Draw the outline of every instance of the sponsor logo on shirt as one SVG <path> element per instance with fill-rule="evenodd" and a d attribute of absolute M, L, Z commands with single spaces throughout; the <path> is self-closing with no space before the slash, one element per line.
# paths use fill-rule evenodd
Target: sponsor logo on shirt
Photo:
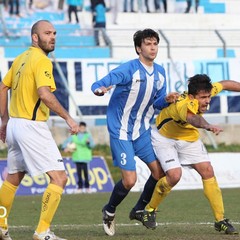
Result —
<path fill-rule="evenodd" d="M 139 79 L 136 79 L 136 83 L 140 82 L 144 82 L 146 80 L 141 79 L 143 80 Z"/>
<path fill-rule="evenodd" d="M 51 74 L 47 71 L 45 71 L 45 76 L 49 78 L 50 80 L 51 78 Z"/>
<path fill-rule="evenodd" d="M 170 160 L 166 160 L 165 163 L 175 162 L 174 161 L 176 160 L 174 159 L 168 159 Z"/>

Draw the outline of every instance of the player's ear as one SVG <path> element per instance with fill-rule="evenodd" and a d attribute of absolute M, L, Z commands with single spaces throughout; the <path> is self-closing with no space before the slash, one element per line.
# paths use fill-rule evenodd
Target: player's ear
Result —
<path fill-rule="evenodd" d="M 33 42 L 38 42 L 38 36 L 35 32 L 35 34 L 32 34 L 32 38 Z"/>
<path fill-rule="evenodd" d="M 136 49 L 136 50 L 139 54 L 141 52 L 141 48 L 137 46 Z"/>

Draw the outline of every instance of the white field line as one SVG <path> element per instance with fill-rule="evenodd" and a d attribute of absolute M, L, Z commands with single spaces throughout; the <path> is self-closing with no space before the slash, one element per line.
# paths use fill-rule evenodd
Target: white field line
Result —
<path fill-rule="evenodd" d="M 81 227 L 91 227 L 93 226 L 98 227 L 102 227 L 102 224 L 66 224 L 62 224 L 64 225 L 58 224 L 60 225 L 52 225 L 53 228 L 59 228 L 59 227 L 68 229 L 70 228 L 75 229 L 73 228 L 77 229 Z M 215 223 L 213 222 L 201 222 L 197 223 L 185 222 L 173 223 L 175 222 L 169 222 L 165 223 L 157 223 L 158 226 L 175 225 L 175 226 L 177 225 L 181 226 L 186 225 L 212 225 Z M 10 224 L 9 228 L 20 229 L 32 229 L 32 226 L 23 225 L 19 226 L 11 226 Z M 127 226 L 125 227 L 134 226 L 142 226 L 142 224 L 138 223 L 128 224 L 122 223 L 118 223 L 120 224 L 116 224 L 116 226 Z M 240 225 L 240 222 L 234 222 L 233 220 L 232 224 L 236 225 Z"/>

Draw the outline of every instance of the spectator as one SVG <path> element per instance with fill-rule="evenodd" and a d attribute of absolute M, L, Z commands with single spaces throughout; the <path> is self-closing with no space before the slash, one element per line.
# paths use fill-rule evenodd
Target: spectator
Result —
<path fill-rule="evenodd" d="M 71 16 L 73 12 L 75 15 L 76 23 L 80 23 L 79 22 L 78 14 L 77 13 L 79 8 L 81 11 L 83 4 L 82 0 L 67 0 L 68 8 L 68 13 L 69 23 L 73 22 L 72 21 L 72 17 Z"/>
<path fill-rule="evenodd" d="M 192 5 L 192 0 L 187 0 L 187 7 L 185 11 L 185 13 L 189 13 Z M 195 8 L 196 14 L 198 12 L 199 0 L 194 0 L 195 2 Z"/>
<path fill-rule="evenodd" d="M 150 13 L 149 4 L 148 0 L 145 0 L 145 5 L 147 14 L 148 13 Z"/>
<path fill-rule="evenodd" d="M 63 10 L 64 4 L 64 0 L 58 0 L 58 8 L 59 10 Z"/>
<path fill-rule="evenodd" d="M 95 39 L 97 47 L 99 44 L 100 46 L 99 35 L 100 30 L 107 28 L 106 27 L 106 6 L 104 0 L 91 0 L 91 8 L 93 16 L 93 24 Z"/>
<path fill-rule="evenodd" d="M 15 14 L 15 15 L 20 17 L 19 8 L 19 0 L 8 0 L 10 6 L 9 13 L 11 16 Z"/>
<path fill-rule="evenodd" d="M 123 5 L 124 12 L 128 12 L 128 1 L 126 0 L 124 0 L 124 7 Z M 130 0 L 130 10 L 131 12 L 135 12 L 134 9 L 134 0 Z"/>
<path fill-rule="evenodd" d="M 111 0 L 110 9 L 111 9 L 112 17 L 112 22 L 113 24 L 117 24 L 118 10 L 119 3 L 118 0 Z"/>
<path fill-rule="evenodd" d="M 156 12 L 160 12 L 161 10 L 160 2 L 161 0 L 154 0 L 154 4 L 155 10 Z M 164 13 L 167 13 L 167 0 L 162 0 L 163 4 L 164 9 Z"/>
<path fill-rule="evenodd" d="M 86 129 L 87 126 L 85 122 L 80 122 L 79 125 L 79 133 L 76 135 L 72 135 L 65 140 L 62 147 L 63 148 L 65 152 L 72 152 L 72 161 L 75 162 L 77 170 L 78 182 L 78 188 L 75 193 L 82 193 L 83 191 L 83 187 L 84 185 L 86 193 L 91 193 L 88 174 L 88 164 L 92 159 L 92 148 L 94 147 L 94 143 L 93 139 L 91 135 Z M 68 150 L 68 144 L 71 144 L 69 143 L 74 143 L 76 147 L 76 148 L 73 152 Z M 82 171 L 84 175 L 84 183 L 83 185 Z"/>

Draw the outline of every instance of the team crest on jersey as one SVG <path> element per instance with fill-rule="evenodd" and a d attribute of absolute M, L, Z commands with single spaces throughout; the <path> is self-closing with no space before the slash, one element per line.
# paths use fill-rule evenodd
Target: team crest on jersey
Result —
<path fill-rule="evenodd" d="M 51 78 L 51 74 L 47 71 L 45 71 L 45 76 L 49 78 L 50 80 Z"/>

